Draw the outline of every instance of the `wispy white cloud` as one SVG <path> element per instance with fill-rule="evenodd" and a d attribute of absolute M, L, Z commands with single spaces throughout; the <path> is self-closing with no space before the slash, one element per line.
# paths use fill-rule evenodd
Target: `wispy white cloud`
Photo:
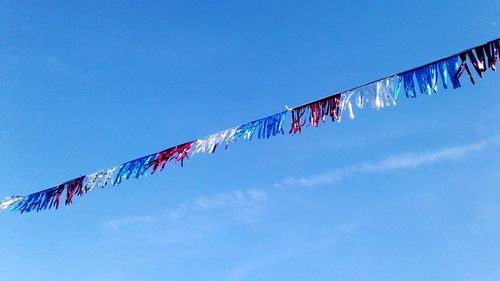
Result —
<path fill-rule="evenodd" d="M 466 145 L 457 146 L 424 153 L 408 153 L 397 155 L 387 157 L 375 162 L 366 162 L 335 169 L 331 171 L 316 175 L 305 177 L 289 177 L 275 184 L 276 187 L 299 186 L 307 187 L 311 188 L 320 185 L 331 184 L 335 184 L 346 178 L 357 174 L 382 172 L 399 169 L 408 168 L 415 168 L 426 165 L 430 165 L 439 162 L 461 159 L 473 153 L 478 152 L 490 146 L 496 145 L 500 143 L 500 134 L 491 138 L 478 142 Z"/>
<path fill-rule="evenodd" d="M 263 191 L 257 190 L 249 190 L 245 191 L 236 191 L 229 193 L 220 193 L 215 196 L 209 197 L 201 197 L 194 200 L 194 208 L 198 210 L 209 210 L 214 208 L 223 207 L 236 207 L 246 205 L 253 202 L 260 201 L 264 201 L 267 199 L 267 195 Z"/>
<path fill-rule="evenodd" d="M 267 200 L 267 193 L 261 190 L 252 189 L 248 190 L 219 193 L 213 196 L 203 197 L 199 197 L 187 203 L 180 204 L 175 208 L 167 211 L 160 215 L 132 216 L 125 217 L 108 221 L 102 224 L 103 228 L 116 229 L 114 230 L 133 224 L 140 224 L 156 222 L 162 220 L 174 220 L 194 212 L 201 212 L 219 209 L 251 208 L 251 207 Z"/>
<path fill-rule="evenodd" d="M 276 244 L 272 249 L 265 250 L 264 253 L 260 253 L 230 269 L 227 274 L 227 280 L 234 281 L 248 280 L 251 275 L 258 271 L 270 266 L 275 266 L 292 258 L 307 256 L 316 251 L 334 247 L 344 239 L 357 231 L 363 226 L 358 223 L 351 222 L 347 223 L 342 223 L 335 226 L 328 230 L 321 233 L 309 233 L 305 236 L 297 238 L 295 233 L 292 240 L 285 239 Z"/>
<path fill-rule="evenodd" d="M 157 220 L 159 218 L 152 216 L 129 216 L 131 217 L 126 217 L 109 221 L 103 224 L 104 227 L 113 229 L 117 229 L 121 227 L 129 224 L 138 223 L 149 223 Z"/>
<path fill-rule="evenodd" d="M 451 147 L 423 153 L 408 153 L 386 157 L 374 162 L 365 162 L 335 169 L 321 174 L 304 177 L 288 177 L 273 185 L 277 187 L 299 186 L 312 188 L 320 185 L 333 184 L 339 183 L 346 178 L 360 174 L 367 173 L 377 173 L 406 168 L 415 168 L 440 162 L 449 161 L 460 159 L 482 150 L 490 146 L 500 144 L 500 135 L 475 143 Z M 111 229 L 118 229 L 133 224 L 142 224 L 156 222 L 162 220 L 173 220 L 198 212 L 205 212 L 218 209 L 237 209 L 241 211 L 246 208 L 251 208 L 267 200 L 269 195 L 263 190 L 251 189 L 220 193 L 211 196 L 203 197 L 199 197 L 186 203 L 180 204 L 176 207 L 166 211 L 160 215 L 132 216 L 116 219 L 105 222 L 102 226 Z"/>

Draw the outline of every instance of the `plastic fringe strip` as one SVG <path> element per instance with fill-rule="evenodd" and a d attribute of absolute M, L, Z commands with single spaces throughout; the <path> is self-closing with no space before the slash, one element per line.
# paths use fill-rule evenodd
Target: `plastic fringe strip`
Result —
<path fill-rule="evenodd" d="M 156 153 L 150 155 L 142 157 L 126 163 L 122 164 L 117 174 L 113 183 L 114 186 L 120 184 L 123 180 L 127 180 L 132 177 L 137 179 L 145 174 L 148 169 L 149 169 L 150 165 L 157 155 Z"/>
<path fill-rule="evenodd" d="M 188 153 L 194 141 L 192 141 L 184 144 L 180 145 L 170 148 L 158 153 L 153 161 L 149 165 L 152 169 L 151 174 L 154 174 L 158 167 L 161 166 L 160 171 L 164 171 L 163 170 L 167 162 L 174 160 L 174 163 L 181 162 L 181 166 L 183 166 L 184 160 L 186 158 L 188 158 Z"/>
<path fill-rule="evenodd" d="M 106 187 L 106 186 L 112 182 L 114 178 L 114 174 L 118 168 L 119 167 L 113 167 L 106 170 L 102 170 L 85 176 L 84 181 L 83 193 L 86 193 L 92 190 L 95 186 L 102 188 Z"/>
<path fill-rule="evenodd" d="M 460 87 L 460 83 L 456 74 L 459 68 L 459 56 L 453 56 L 424 66 L 423 66 L 416 69 L 399 74 L 402 78 L 404 85 L 405 92 L 407 97 L 415 98 L 417 96 L 415 88 L 414 78 L 415 78 L 421 94 L 431 95 L 433 93 L 437 93 L 438 89 L 438 76 L 441 77 L 443 88 L 448 89 L 448 79 L 450 79 L 454 89 Z"/>
<path fill-rule="evenodd" d="M 268 139 L 272 136 L 275 136 L 279 134 L 284 134 L 283 124 L 286 117 L 287 111 L 285 111 L 260 119 L 242 125 L 236 129 L 233 139 L 236 140 L 242 138 L 245 140 L 251 140 L 255 133 L 257 132 L 257 136 L 259 139 L 264 138 Z"/>
<path fill-rule="evenodd" d="M 472 83 L 472 84 L 476 84 L 474 78 L 467 63 L 467 56 L 478 74 L 482 79 L 484 71 L 485 73 L 488 67 L 489 68 L 496 72 L 496 64 L 500 57 L 500 39 L 496 39 L 485 44 L 477 47 L 473 49 L 470 49 L 459 54 L 459 56 L 462 61 L 456 75 L 458 79 L 463 73 L 465 69 Z M 489 61 L 486 63 L 485 55 Z"/>
<path fill-rule="evenodd" d="M 336 120 L 340 120 L 341 116 L 341 94 L 336 94 L 326 98 L 291 109 L 292 119 L 292 125 L 289 132 L 291 134 L 302 133 L 302 127 L 306 125 L 306 118 L 303 117 L 308 113 L 308 125 L 311 125 L 315 127 L 319 127 L 320 120 L 324 122 L 326 118 L 326 116 L 330 116 L 333 122 Z"/>
<path fill-rule="evenodd" d="M 363 109 L 364 107 L 369 106 L 377 110 L 384 108 L 384 107 L 395 106 L 401 89 L 402 82 L 399 76 L 396 75 L 389 77 L 343 93 L 341 95 L 341 112 L 348 111 L 351 119 L 355 118 L 351 99 L 354 99 L 355 103 L 359 109 Z"/>
<path fill-rule="evenodd" d="M 496 39 L 484 44 L 464 51 L 460 53 L 399 74 L 375 81 L 359 87 L 290 109 L 292 117 L 292 123 L 289 134 L 301 133 L 303 125 L 319 127 L 320 120 L 324 122 L 328 115 L 334 121 L 340 121 L 343 112 L 347 109 L 350 118 L 354 118 L 353 103 L 360 109 L 369 106 L 378 110 L 390 106 L 396 105 L 400 92 L 404 90 L 407 97 L 417 97 L 416 84 L 421 94 L 431 95 L 438 92 L 438 80 L 441 80 L 444 89 L 448 89 L 449 83 L 455 89 L 461 86 L 459 79 L 465 71 L 474 85 L 474 78 L 467 62 L 468 59 L 479 76 L 483 78 L 483 74 L 489 68 L 495 71 L 497 62 L 500 58 L 500 39 Z M 92 190 L 95 186 L 103 188 L 109 185 L 119 185 L 123 180 L 144 176 L 151 167 L 153 175 L 158 169 L 163 170 L 166 164 L 171 161 L 180 162 L 182 166 L 189 153 L 193 155 L 199 153 L 214 153 L 217 148 L 222 145 L 226 147 L 239 139 L 251 140 L 256 133 L 258 138 L 269 138 L 284 133 L 283 126 L 288 110 L 279 113 L 210 135 L 206 137 L 170 148 L 163 151 L 145 156 L 118 166 L 79 177 L 54 187 L 24 196 L 12 196 L 0 201 L 0 209 L 8 209 L 13 211 L 26 212 L 37 211 L 59 207 L 62 193 L 66 190 L 66 205 L 71 205 L 74 195 L 81 196 Z"/>

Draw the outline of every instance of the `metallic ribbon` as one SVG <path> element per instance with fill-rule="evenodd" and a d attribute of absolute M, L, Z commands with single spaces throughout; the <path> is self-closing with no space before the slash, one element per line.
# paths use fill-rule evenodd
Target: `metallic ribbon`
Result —
<path fill-rule="evenodd" d="M 456 73 L 457 80 L 463 73 L 465 69 L 472 83 L 475 84 L 475 81 L 468 65 L 467 64 L 467 56 L 478 74 L 482 79 L 484 71 L 486 73 L 487 68 L 491 68 L 494 72 L 496 69 L 496 63 L 500 57 L 500 39 L 496 39 L 478 47 L 474 48 L 474 53 L 472 49 L 465 51 L 459 54 L 459 56 L 462 61 Z M 488 60 L 486 63 L 486 57 Z"/>
<path fill-rule="evenodd" d="M 351 100 L 354 99 L 358 108 L 362 109 L 366 106 L 369 106 L 378 110 L 390 106 L 395 106 L 401 87 L 401 80 L 399 76 L 396 75 L 383 79 L 343 93 L 341 95 L 341 112 L 348 110 L 350 119 L 354 119 L 354 114 Z"/>
<path fill-rule="evenodd" d="M 64 187 L 66 190 L 66 197 L 65 204 L 68 205 L 72 204 L 72 200 L 74 195 L 82 196 L 84 194 L 83 183 L 85 175 L 80 177 L 76 178 L 65 183 L 64 182 Z"/>
<path fill-rule="evenodd" d="M 500 58 L 500 38 L 496 40 L 492 41 L 485 45 L 484 44 L 484 49 L 487 57 L 488 59 L 488 67 L 492 69 L 494 71 L 496 71 L 496 64 L 497 62 Z"/>
<path fill-rule="evenodd" d="M 341 94 L 336 94 L 326 98 L 291 109 L 292 113 L 292 125 L 289 132 L 291 134 L 301 133 L 302 127 L 306 124 L 306 120 L 303 118 L 306 113 L 309 113 L 309 124 L 315 127 L 319 127 L 319 121 L 325 121 L 327 115 L 330 116 L 333 122 L 336 120 L 340 120 L 341 116 Z"/>
<path fill-rule="evenodd" d="M 276 136 L 278 134 L 284 134 L 283 125 L 284 121 L 286 117 L 287 111 L 285 111 L 263 118 L 242 125 L 236 129 L 234 136 L 234 140 L 237 140 L 241 138 L 245 140 L 251 140 L 255 133 L 257 132 L 257 136 L 259 139 L 264 138 L 268 138 L 272 136 Z"/>
<path fill-rule="evenodd" d="M 85 176 L 84 181 L 84 183 L 83 192 L 86 193 L 92 190 L 95 186 L 102 188 L 106 187 L 109 183 L 111 183 L 114 178 L 114 173 L 116 172 L 117 168 L 118 167 L 113 167 L 108 169 L 99 171 Z"/>
<path fill-rule="evenodd" d="M 149 168 L 152 162 L 156 157 L 157 153 L 155 153 L 150 155 L 139 158 L 128 162 L 121 165 L 113 183 L 113 186 L 120 184 L 123 180 L 128 179 L 131 177 L 136 178 L 136 179 L 144 175 Z"/>
<path fill-rule="evenodd" d="M 53 207 L 58 208 L 60 200 L 61 195 L 64 190 L 64 184 L 31 194 L 24 196 L 24 198 L 15 205 L 14 204 L 11 208 L 12 211 L 20 211 L 21 213 L 34 211 L 38 211 L 47 209 L 51 209 Z"/>
<path fill-rule="evenodd" d="M 459 57 L 460 56 L 453 56 L 446 59 L 440 61 L 436 63 L 436 64 L 438 68 L 438 73 L 441 78 L 444 90 L 448 88 L 448 79 L 451 80 L 453 88 L 454 89 L 461 87 L 461 85 L 456 75 L 457 72 L 460 66 Z"/>
<path fill-rule="evenodd" d="M 340 121 L 343 110 L 348 110 L 350 118 L 354 118 L 351 99 L 355 99 L 356 105 L 361 109 L 368 105 L 374 108 L 379 109 L 396 104 L 400 92 L 403 87 L 407 97 L 416 97 L 415 80 L 418 85 L 421 94 L 429 95 L 438 91 L 438 77 L 440 77 L 444 88 L 448 89 L 448 80 L 450 80 L 454 89 L 460 87 L 459 77 L 466 71 L 472 83 L 476 83 L 467 63 L 468 59 L 481 78 L 488 68 L 496 71 L 496 64 L 500 58 L 500 38 L 479 46 L 465 51 L 459 54 L 363 86 L 291 109 L 292 119 L 291 133 L 301 133 L 302 127 L 306 124 L 318 127 L 320 122 L 325 120 L 327 115 L 331 117 L 333 121 Z M 66 190 L 66 205 L 72 204 L 74 195 L 81 196 L 91 190 L 96 186 L 103 188 L 109 184 L 118 185 L 123 180 L 131 177 L 138 178 L 146 174 L 149 168 L 153 167 L 152 174 L 160 167 L 161 171 L 169 161 L 181 162 L 181 167 L 188 153 L 213 153 L 220 144 L 227 146 L 239 139 L 250 140 L 258 132 L 258 138 L 268 138 L 283 132 L 283 124 L 287 111 L 279 113 L 210 135 L 201 139 L 183 144 L 122 164 L 119 168 L 115 167 L 79 177 L 45 190 L 24 196 L 11 196 L 0 202 L 0 209 L 8 209 L 22 213 L 59 207 L 62 193 Z M 118 172 L 115 178 L 116 169 Z"/>
<path fill-rule="evenodd" d="M 9 196 L 11 197 L 7 197 L 2 201 L 0 203 L 0 209 L 6 209 L 10 208 L 15 205 L 22 201 L 24 197 L 22 196 Z"/>
<path fill-rule="evenodd" d="M 235 141 L 235 134 L 238 127 L 233 127 L 235 128 L 228 129 L 211 135 L 197 140 L 193 143 L 192 155 L 200 153 L 210 153 L 210 154 L 214 153 L 217 147 L 221 144 L 225 144 L 225 149 L 227 146 Z"/>
<path fill-rule="evenodd" d="M 414 72 L 412 71 L 408 72 L 406 72 L 399 75 L 402 77 L 402 78 L 406 95 L 409 98 L 414 98 L 416 97 L 416 93 L 415 88 L 413 76 L 414 76 Z"/>
<path fill-rule="evenodd" d="M 437 94 L 438 88 L 438 76 L 440 76 L 444 88 L 448 89 L 448 79 L 450 79 L 454 89 L 460 87 L 460 83 L 458 79 L 457 72 L 460 67 L 459 61 L 459 56 L 453 56 L 400 74 L 402 79 L 407 97 L 415 98 L 417 96 L 415 88 L 415 83 L 414 76 L 416 80 L 421 94 L 431 95 L 433 92 Z M 467 65 L 465 66 L 469 72 Z"/>
<path fill-rule="evenodd" d="M 149 165 L 152 169 L 151 174 L 154 174 L 158 167 L 161 166 L 160 171 L 163 171 L 164 167 L 165 167 L 166 163 L 174 159 L 176 163 L 180 161 L 182 167 L 183 165 L 184 159 L 188 157 L 188 154 L 194 141 L 192 141 L 170 148 L 158 153 L 153 161 Z"/>

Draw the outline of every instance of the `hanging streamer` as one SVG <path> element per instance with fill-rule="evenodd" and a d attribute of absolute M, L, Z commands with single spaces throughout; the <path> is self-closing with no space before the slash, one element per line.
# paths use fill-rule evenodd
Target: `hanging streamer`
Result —
<path fill-rule="evenodd" d="M 456 74 L 460 66 L 459 57 L 457 56 L 452 56 L 448 58 L 437 62 L 436 62 L 438 69 L 438 73 L 441 78 L 444 90 L 448 88 L 448 81 L 449 79 L 452 83 L 453 90 L 454 89 L 461 87 L 461 85 Z"/>
<path fill-rule="evenodd" d="M 353 108 L 351 100 L 353 98 L 358 108 L 362 109 L 366 106 L 369 106 L 377 110 L 390 106 L 395 106 L 398 98 L 401 87 L 401 80 L 399 76 L 396 75 L 389 77 L 343 93 L 341 95 L 341 112 L 348 110 L 350 119 L 354 118 Z"/>
<path fill-rule="evenodd" d="M 459 56 L 453 56 L 400 74 L 402 79 L 407 97 L 415 98 L 417 96 L 415 88 L 414 78 L 415 78 L 421 94 L 431 95 L 433 93 L 437 93 L 438 89 L 438 76 L 441 77 L 443 88 L 447 89 L 448 85 L 448 79 L 450 79 L 454 89 L 460 87 L 460 84 L 456 75 L 459 68 Z"/>
<path fill-rule="evenodd" d="M 7 197 L 2 201 L 0 203 L 0 209 L 8 209 L 22 201 L 24 197 L 22 196 L 9 196 L 11 197 Z"/>
<path fill-rule="evenodd" d="M 83 193 L 86 193 L 92 190 L 95 186 L 102 188 L 106 187 L 107 185 L 111 183 L 114 177 L 114 174 L 117 169 L 117 167 L 113 167 L 106 170 L 102 170 L 85 176 L 84 181 Z"/>
<path fill-rule="evenodd" d="M 150 166 L 151 162 L 156 158 L 157 153 L 155 153 L 150 155 L 142 157 L 126 163 L 122 164 L 117 174 L 113 183 L 114 186 L 121 183 L 122 181 L 131 177 L 136 179 L 144 175 Z"/>
<path fill-rule="evenodd" d="M 188 157 L 188 153 L 194 141 L 192 141 L 187 143 L 170 148 L 158 153 L 156 157 L 149 165 L 153 167 L 151 173 L 154 174 L 158 167 L 161 166 L 160 171 L 163 171 L 164 167 L 165 167 L 166 163 L 172 160 L 175 160 L 175 163 L 180 162 L 183 167 L 184 159 Z"/>
<path fill-rule="evenodd" d="M 24 196 L 24 198 L 10 208 L 10 209 L 14 211 L 18 211 L 21 213 L 34 211 L 38 211 L 47 209 L 51 209 L 53 207 L 58 208 L 60 200 L 61 195 L 64 190 L 64 185 L 60 185 L 42 191 Z"/>
<path fill-rule="evenodd" d="M 487 68 L 491 68 L 494 72 L 496 69 L 496 63 L 499 59 L 500 45 L 500 39 L 496 39 L 485 44 L 477 47 L 473 49 L 470 49 L 459 54 L 459 56 L 462 61 L 456 75 L 458 79 L 463 73 L 465 69 L 472 83 L 472 84 L 476 83 L 467 63 L 467 56 L 478 74 L 482 79 L 484 71 L 486 73 Z M 486 64 L 485 55 L 488 59 L 488 62 Z"/>
<path fill-rule="evenodd" d="M 235 133 L 238 127 L 233 127 L 235 128 L 228 129 L 197 140 L 195 142 L 193 146 L 192 155 L 200 153 L 210 153 L 210 154 L 214 153 L 217 147 L 221 144 L 225 144 L 225 149 L 231 143 L 233 143 L 235 139 L 234 138 Z"/>
<path fill-rule="evenodd" d="M 82 196 L 84 193 L 83 188 L 83 184 L 84 176 L 77 178 L 67 182 L 63 185 L 66 190 L 66 199 L 65 204 L 68 205 L 72 204 L 72 200 L 74 195 Z"/>
<path fill-rule="evenodd" d="M 290 109 L 292 117 L 291 134 L 301 133 L 303 125 L 319 127 L 320 120 L 325 122 L 326 116 L 330 116 L 333 121 L 340 121 L 343 112 L 347 110 L 350 118 L 354 118 L 353 103 L 361 109 L 367 106 L 378 109 L 396 105 L 400 92 L 404 90 L 407 97 L 417 97 L 416 83 L 421 94 L 431 95 L 438 92 L 438 80 L 442 82 L 443 88 L 447 89 L 451 80 L 451 86 L 455 89 L 461 86 L 459 79 L 463 72 L 467 72 L 471 82 L 476 83 L 467 62 L 471 63 L 477 73 L 481 78 L 488 68 L 496 71 L 496 64 L 500 58 L 500 38 L 487 43 L 464 51 L 454 55 L 405 72 L 372 82 L 359 87 Z M 257 134 L 257 138 L 269 138 L 284 133 L 283 126 L 288 110 L 210 135 L 206 137 L 169 148 L 158 153 L 151 154 L 109 169 L 100 171 L 76 178 L 48 189 L 24 196 L 11 196 L 0 202 L 0 209 L 7 209 L 23 213 L 54 208 L 58 209 L 61 199 L 61 195 L 66 191 L 65 205 L 71 205 L 74 195 L 81 196 L 92 190 L 95 186 L 103 188 L 109 185 L 119 185 L 123 180 L 145 176 L 147 171 L 152 168 L 151 174 L 155 173 L 158 169 L 163 170 L 166 164 L 171 161 L 180 162 L 182 166 L 189 153 L 193 155 L 199 153 L 214 153 L 217 148 L 222 145 L 226 147 L 239 139 L 250 140 Z"/>
<path fill-rule="evenodd" d="M 257 136 L 259 139 L 264 138 L 268 138 L 272 136 L 276 136 L 278 134 L 284 134 L 283 125 L 286 116 L 287 110 L 261 119 L 250 122 L 246 124 L 242 125 L 236 129 L 234 136 L 234 140 L 242 138 L 245 140 L 251 140 L 255 133 L 257 132 Z"/>
<path fill-rule="evenodd" d="M 291 128 L 289 132 L 291 134 L 302 133 L 302 127 L 308 122 L 303 118 L 305 114 L 309 113 L 309 125 L 316 127 L 318 127 L 320 120 L 324 122 L 326 118 L 326 116 L 330 116 L 333 122 L 336 120 L 340 120 L 341 114 L 341 94 L 336 94 L 320 100 L 304 105 L 291 109 L 292 113 L 292 124 Z"/>
<path fill-rule="evenodd" d="M 488 59 L 488 67 L 492 69 L 494 71 L 496 71 L 496 64 L 497 62 L 500 58 L 500 39 L 498 39 L 490 42 L 484 46 L 484 49 Z"/>

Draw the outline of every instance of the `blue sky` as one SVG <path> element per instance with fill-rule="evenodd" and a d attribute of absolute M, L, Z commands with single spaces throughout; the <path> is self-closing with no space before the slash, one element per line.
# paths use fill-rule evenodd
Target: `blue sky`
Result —
<path fill-rule="evenodd" d="M 498 73 L 489 72 L 473 87 L 463 78 L 464 87 L 414 99 L 399 99 L 397 108 L 357 111 L 355 119 L 304 130 L 303 134 L 234 144 L 227 150 L 190 159 L 182 169 L 178 164 L 148 178 L 127 181 L 120 186 L 92 192 L 60 210 L 21 215 L 10 212 L 0 213 L 0 274 L 2 280 L 289 280 L 498 280 L 500 256 L 500 160 Z M 399 72 L 499 37 L 500 5 L 499 1 L 350 1 L 287 2 L 251 1 L 90 2 L 73 4 L 66 1 L 39 4 L 4 1 L 0 10 L 0 154 L 1 196 L 31 193 L 73 178 L 276 112 L 393 73 Z"/>

